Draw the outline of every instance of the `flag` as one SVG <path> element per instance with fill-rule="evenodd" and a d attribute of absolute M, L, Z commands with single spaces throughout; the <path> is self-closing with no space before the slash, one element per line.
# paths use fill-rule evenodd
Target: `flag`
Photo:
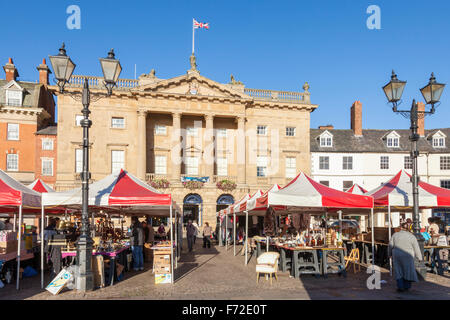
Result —
<path fill-rule="evenodd" d="M 201 28 L 209 29 L 209 23 L 205 23 L 197 22 L 194 18 L 193 21 L 193 27 L 194 29 Z"/>

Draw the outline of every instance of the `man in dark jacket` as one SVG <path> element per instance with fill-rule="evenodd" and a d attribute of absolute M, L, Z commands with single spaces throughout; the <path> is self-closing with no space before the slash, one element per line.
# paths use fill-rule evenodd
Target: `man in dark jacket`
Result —
<path fill-rule="evenodd" d="M 193 248 L 195 233 L 196 229 L 194 225 L 192 224 L 192 220 L 189 220 L 188 223 L 187 227 L 186 225 L 187 240 L 188 244 L 189 252 L 191 252 Z"/>
<path fill-rule="evenodd" d="M 134 271 L 143 270 L 143 254 L 144 236 L 144 232 L 142 226 L 137 217 L 133 217 L 132 219 L 131 232 L 130 243 L 132 247 L 133 266 Z"/>

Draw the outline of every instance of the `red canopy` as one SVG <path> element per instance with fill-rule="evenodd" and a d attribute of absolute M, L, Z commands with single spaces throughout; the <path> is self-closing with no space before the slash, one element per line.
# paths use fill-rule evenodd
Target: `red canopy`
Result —
<path fill-rule="evenodd" d="M 379 187 L 369 192 L 368 195 L 374 196 L 375 202 L 375 206 L 384 206 L 413 207 L 413 199 L 411 177 L 412 176 L 402 169 L 392 178 L 387 182 L 383 184 Z M 438 187 L 421 181 L 418 186 L 419 196 L 419 205 L 421 208 L 442 207 L 446 207 L 450 206 L 450 190 Z"/>
<path fill-rule="evenodd" d="M 41 198 L 40 194 L 28 188 L 27 187 L 8 175 L 4 171 L 0 170 L 0 206 L 18 206 L 22 205 L 26 207 L 31 207 L 40 208 L 41 204 Z"/>
<path fill-rule="evenodd" d="M 358 184 L 354 184 L 351 188 L 346 191 L 348 193 L 357 194 L 362 195 L 368 192 L 368 191 L 359 185 Z"/>
<path fill-rule="evenodd" d="M 54 192 L 54 190 L 48 185 L 40 179 L 36 179 L 34 182 L 27 186 L 31 189 L 37 192 L 41 193 L 50 192 Z"/>

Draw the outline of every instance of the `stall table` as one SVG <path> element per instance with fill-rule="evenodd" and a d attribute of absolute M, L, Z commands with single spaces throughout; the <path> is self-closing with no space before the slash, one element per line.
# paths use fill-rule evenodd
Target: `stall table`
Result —
<path fill-rule="evenodd" d="M 130 248 L 130 246 L 126 246 L 124 247 L 119 249 L 115 251 L 109 252 L 98 252 L 94 251 L 93 250 L 92 255 L 100 255 L 104 256 L 109 257 L 111 258 L 109 272 L 109 277 L 107 281 L 110 285 L 114 285 L 115 265 L 116 258 L 120 260 L 121 264 L 125 266 L 125 267 L 127 271 L 126 255 L 123 254 Z M 67 257 L 76 257 L 77 253 L 76 251 L 67 251 L 61 253 L 63 259 Z"/>
<path fill-rule="evenodd" d="M 382 266 L 388 264 L 389 259 L 388 254 L 388 248 L 389 244 L 381 242 L 374 242 L 375 248 L 375 255 L 371 251 L 372 242 L 365 240 L 344 240 L 347 244 L 351 244 L 351 249 L 356 249 L 356 248 L 360 249 L 360 262 L 366 264 L 372 263 L 372 258 L 375 257 L 374 264 L 378 263 Z"/>

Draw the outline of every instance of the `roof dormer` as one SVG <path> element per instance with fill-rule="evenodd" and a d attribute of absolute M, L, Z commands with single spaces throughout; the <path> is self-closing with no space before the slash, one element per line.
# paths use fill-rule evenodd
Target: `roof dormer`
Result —
<path fill-rule="evenodd" d="M 2 88 L 5 92 L 5 99 L 4 103 L 9 106 L 22 106 L 23 101 L 24 89 L 14 80 L 12 80 L 9 82 Z"/>
<path fill-rule="evenodd" d="M 400 146 L 400 135 L 395 131 L 393 131 L 391 132 L 385 136 L 386 144 L 387 147 L 390 148 L 399 148 Z"/>
<path fill-rule="evenodd" d="M 320 148 L 321 147 L 333 147 L 333 135 L 327 130 L 318 136 Z"/>
<path fill-rule="evenodd" d="M 433 148 L 445 148 L 445 141 L 446 135 L 441 131 L 439 130 L 431 136 L 431 139 Z"/>

